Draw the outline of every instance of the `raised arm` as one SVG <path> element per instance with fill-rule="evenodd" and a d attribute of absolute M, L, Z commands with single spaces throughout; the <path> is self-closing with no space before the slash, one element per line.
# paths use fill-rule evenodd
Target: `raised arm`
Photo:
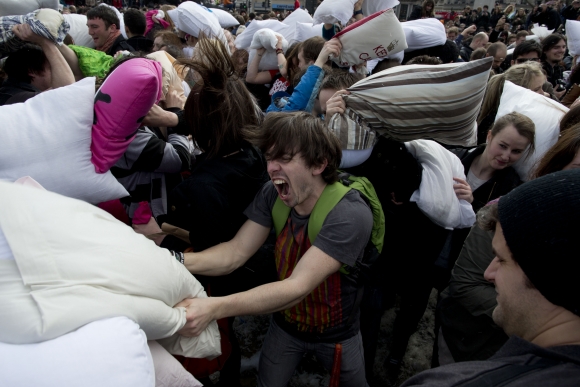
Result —
<path fill-rule="evenodd" d="M 39 45 L 42 49 L 51 67 L 51 88 L 56 88 L 69 85 L 75 82 L 75 78 L 71 69 L 63 56 L 60 52 L 55 43 L 45 37 L 35 34 L 27 24 L 21 24 L 13 27 L 12 30 L 17 37 L 24 41 L 27 41 Z"/>
<path fill-rule="evenodd" d="M 248 69 L 246 77 L 246 82 L 253 84 L 266 84 L 272 81 L 272 77 L 268 71 L 259 72 L 258 68 L 262 57 L 266 51 L 264 48 L 256 49 L 256 54 L 253 59 L 248 66 Z"/>

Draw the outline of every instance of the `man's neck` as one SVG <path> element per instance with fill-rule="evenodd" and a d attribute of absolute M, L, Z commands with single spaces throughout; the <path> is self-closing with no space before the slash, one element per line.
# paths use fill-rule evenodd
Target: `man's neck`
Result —
<path fill-rule="evenodd" d="M 301 203 L 294 207 L 294 209 L 299 215 L 304 216 L 311 214 L 318 200 L 322 194 L 327 185 L 320 177 L 320 183 L 315 184 L 312 188 L 312 190 L 305 201 Z"/>
<path fill-rule="evenodd" d="M 580 345 L 580 317 L 561 307 L 556 307 L 552 313 L 546 318 L 545 322 L 539 325 L 531 332 L 523 336 L 523 338 L 543 348 L 567 345 Z"/>

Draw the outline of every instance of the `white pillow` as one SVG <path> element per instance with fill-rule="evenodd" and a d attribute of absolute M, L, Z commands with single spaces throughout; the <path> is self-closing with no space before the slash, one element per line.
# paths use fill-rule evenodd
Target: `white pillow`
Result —
<path fill-rule="evenodd" d="M 543 39 L 548 36 L 554 32 L 554 30 L 549 30 L 544 26 L 539 26 L 536 22 L 531 30 L 532 34 L 536 36 L 540 39 Z"/>
<path fill-rule="evenodd" d="M 155 387 L 204 387 L 201 383 L 194 378 L 192 374 L 185 369 L 182 364 L 178 362 L 176 358 L 167 352 L 160 344 L 155 341 L 149 341 L 148 343 L 155 369 Z"/>
<path fill-rule="evenodd" d="M 566 36 L 568 37 L 567 41 L 567 45 L 571 56 L 575 56 L 580 54 L 580 21 L 570 20 L 566 20 Z"/>
<path fill-rule="evenodd" d="M 75 14 L 63 14 L 64 19 L 70 26 L 69 33 L 73 39 L 75 45 L 87 47 L 91 48 L 95 48 L 94 41 L 88 33 L 87 21 L 87 17 L 85 15 Z"/>
<path fill-rule="evenodd" d="M 446 40 L 446 33 L 445 28 L 439 20 L 435 18 L 428 18 L 426 19 L 420 19 L 401 23 L 403 29 L 405 34 L 408 47 L 405 51 L 408 52 L 416 50 L 445 44 Z"/>
<path fill-rule="evenodd" d="M 264 48 L 270 51 L 275 51 L 278 37 L 282 37 L 282 48 L 285 52 L 288 47 L 288 42 L 281 34 L 277 33 L 270 29 L 266 28 L 260 30 L 254 34 L 250 48 L 253 49 Z"/>
<path fill-rule="evenodd" d="M 516 85 L 506 80 L 503 90 L 498 111 L 496 116 L 496 120 L 507 114 L 515 111 L 527 116 L 534 122 L 536 131 L 535 138 L 535 152 L 527 157 L 520 160 L 513 165 L 523 181 L 529 180 L 530 175 L 536 163 L 540 160 L 550 147 L 556 143 L 559 135 L 559 123 L 562 117 L 569 109 L 559 103 L 538 94 L 530 90 Z"/>
<path fill-rule="evenodd" d="M 463 165 L 457 156 L 446 149 L 435 141 L 421 139 L 404 143 L 407 149 L 420 163 L 423 169 L 422 174 L 422 179 L 419 189 L 414 192 L 410 199 L 411 202 L 416 202 L 419 209 L 436 224 L 447 229 L 466 228 L 473 226 L 476 218 L 471 204 L 465 200 L 458 198 L 453 188 L 454 182 L 453 178 L 466 179 Z"/>
<path fill-rule="evenodd" d="M 295 23 L 295 31 L 294 38 L 292 43 L 298 42 L 302 42 L 310 38 L 318 36 L 322 37 L 323 24 L 312 25 L 311 23 Z"/>
<path fill-rule="evenodd" d="M 208 9 L 217 19 L 219 23 L 222 28 L 227 28 L 236 26 L 240 24 L 234 16 L 228 12 L 224 10 L 216 8 L 210 8 L 212 9 Z"/>
<path fill-rule="evenodd" d="M 23 15 L 34 11 L 41 8 L 48 8 L 58 10 L 59 6 L 59 0 L 0 0 L 0 17 L 4 16 Z"/>
<path fill-rule="evenodd" d="M 0 386 L 21 387 L 33 386 L 38 387 L 71 386 L 96 387 L 111 386 L 138 387 L 155 386 L 155 375 L 153 362 L 145 334 L 136 323 L 125 317 L 114 317 L 93 322 L 58 338 L 40 343 L 19 345 L 0 343 Z"/>
<path fill-rule="evenodd" d="M 288 41 L 292 41 L 295 30 L 294 26 L 287 25 L 277 20 L 262 20 L 264 21 L 253 20 L 249 25 L 241 34 L 237 36 L 234 42 L 237 49 L 247 49 L 250 47 L 254 34 L 261 29 L 268 28 L 284 36 Z"/>
<path fill-rule="evenodd" d="M 313 24 L 328 23 L 334 23 L 338 22 L 342 23 L 342 26 L 346 26 L 354 11 L 354 6 L 357 0 L 325 0 L 319 5 L 314 14 L 313 20 Z"/>
<path fill-rule="evenodd" d="M 198 4 L 191 1 L 187 1 L 180 4 L 178 8 L 171 10 L 167 12 L 170 17 L 178 29 L 197 38 L 201 32 L 210 37 L 219 37 L 223 35 L 222 28 L 216 15 L 211 12 L 206 8 Z"/>
<path fill-rule="evenodd" d="M 186 323 L 186 309 L 173 307 L 186 298 L 198 298 L 207 297 L 201 285 L 170 252 L 157 246 L 150 240 L 96 206 L 37 188 L 0 182 L 0 227 L 11 249 L 16 270 L 6 267 L 0 278 L 0 341 L 13 344 L 30 344 L 54 339 L 74 331 L 88 323 L 115 316 L 124 316 L 136 322 L 150 340 L 158 340 L 170 353 L 199 358 L 214 357 L 221 353 L 219 330 L 214 320 L 198 337 L 183 337 L 176 332 Z"/>
<path fill-rule="evenodd" d="M 266 51 L 261 58 L 258 68 L 261 71 L 278 70 L 278 65 L 277 56 L 275 51 Z M 249 56 L 248 63 L 252 62 L 257 52 L 256 49 L 249 49 Z"/>
<path fill-rule="evenodd" d="M 394 13 L 392 9 L 382 11 L 353 24 L 339 32 L 334 36 L 342 43 L 342 49 L 338 58 L 330 58 L 341 67 L 348 67 L 359 64 L 371 59 L 382 58 L 407 49 L 407 45 L 404 33 L 400 23 Z"/>
<path fill-rule="evenodd" d="M 23 176 L 31 176 L 48 190 L 95 204 L 106 201 L 128 196 L 127 192 L 111 173 L 97 174 L 91 161 L 91 131 L 92 127 L 95 89 L 95 78 L 86 78 L 72 85 L 44 92 L 23 103 L 0 106 L 0 121 L 2 125 L 0 132 L 0 179 L 14 181 Z M 74 107 L 63 112 L 65 106 Z"/>
<path fill-rule="evenodd" d="M 302 9 L 298 9 L 294 10 L 291 14 L 282 21 L 282 23 L 289 25 L 293 25 L 295 23 L 307 23 L 311 24 L 313 23 L 313 19 L 311 15 L 306 11 Z"/>
<path fill-rule="evenodd" d="M 397 0 L 373 0 L 371 1 L 364 1 L 362 5 L 362 10 L 365 17 L 385 9 L 394 8 L 401 3 Z"/>

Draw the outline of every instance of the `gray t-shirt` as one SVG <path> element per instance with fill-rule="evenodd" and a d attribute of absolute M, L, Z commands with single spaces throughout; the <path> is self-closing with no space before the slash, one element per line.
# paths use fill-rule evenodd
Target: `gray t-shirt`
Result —
<path fill-rule="evenodd" d="M 360 326 L 357 318 L 351 323 L 347 322 L 351 316 L 358 316 L 358 306 L 356 300 L 358 285 L 354 279 L 349 276 L 335 273 L 326 280 L 327 286 L 321 286 L 332 290 L 322 296 L 339 294 L 340 300 L 330 300 L 331 309 L 328 313 L 334 319 L 323 326 L 315 324 L 310 320 L 310 326 L 299 320 L 304 317 L 304 313 L 311 313 L 312 300 L 308 297 L 321 298 L 313 296 L 316 289 L 295 308 L 300 308 L 300 304 L 307 305 L 297 313 L 289 309 L 275 314 L 274 317 L 278 325 L 287 332 L 302 340 L 313 342 L 338 342 L 349 338 L 357 334 Z M 369 241 L 373 223 L 372 211 L 357 191 L 353 189 L 348 192 L 328 214 L 313 245 L 344 265 L 353 266 L 362 259 L 365 248 Z M 269 228 L 273 227 L 272 210 L 278 194 L 272 182 L 267 182 L 256 196 L 252 204 L 246 209 L 245 214 L 252 221 Z M 303 240 L 307 232 L 309 216 L 301 216 L 292 208 L 290 215 L 288 230 L 296 241 Z M 284 269 L 278 272 L 288 272 Z"/>

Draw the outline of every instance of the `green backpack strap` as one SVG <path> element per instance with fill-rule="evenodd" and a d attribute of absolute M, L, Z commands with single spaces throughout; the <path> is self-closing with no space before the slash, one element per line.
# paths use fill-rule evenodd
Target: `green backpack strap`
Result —
<path fill-rule="evenodd" d="M 278 237 L 282 231 L 291 212 L 291 208 L 285 205 L 283 201 L 277 196 L 274 206 L 272 210 L 272 215 L 276 237 Z"/>
<path fill-rule="evenodd" d="M 325 219 L 328 214 L 344 196 L 351 189 L 338 182 L 326 186 L 324 190 L 315 205 L 309 219 L 308 228 L 308 234 L 311 244 L 313 243 L 321 229 Z M 290 214 L 291 208 L 286 206 L 281 199 L 277 196 L 274 206 L 272 210 L 272 214 L 275 231 L 277 236 L 281 233 Z"/>
<path fill-rule="evenodd" d="M 335 183 L 327 185 L 315 205 L 309 219 L 308 228 L 308 235 L 312 245 L 321 229 L 325 219 L 330 211 L 332 210 L 351 188 L 346 186 L 339 182 L 335 182 Z"/>

